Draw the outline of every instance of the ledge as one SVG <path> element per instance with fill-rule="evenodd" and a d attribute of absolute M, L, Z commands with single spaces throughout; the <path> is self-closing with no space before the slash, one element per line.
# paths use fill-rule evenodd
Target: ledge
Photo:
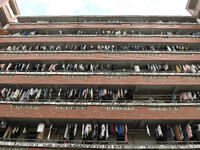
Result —
<path fill-rule="evenodd" d="M 14 147 L 25 147 L 44 148 L 64 148 L 71 148 L 77 149 L 75 148 L 86 149 L 128 149 L 126 150 L 131 149 L 164 149 L 162 150 L 169 149 L 196 149 L 200 148 L 200 144 L 179 144 L 154 144 L 146 142 L 145 144 L 145 142 L 139 145 L 129 144 L 84 144 L 76 143 L 72 144 L 68 143 L 64 144 L 52 143 L 44 143 L 26 142 L 4 142 L 0 141 L 0 145 L 3 146 Z"/>
<path fill-rule="evenodd" d="M 81 119 L 92 120 L 121 120 L 123 117 L 123 121 L 138 120 L 200 120 L 199 112 L 200 114 L 200 106 L 108 106 L 98 106 L 92 105 L 88 106 L 82 105 L 83 106 L 77 105 L 40 105 L 36 104 L 34 105 L 22 104 L 24 105 L 18 104 L 0 104 L 1 113 L 0 118 L 25 118 L 34 119 L 32 118 L 41 119 L 45 118 L 48 119 L 72 119 L 77 120 Z"/>
<path fill-rule="evenodd" d="M 108 42 L 106 43 L 115 42 L 121 43 L 128 42 L 138 42 L 157 43 L 194 43 L 199 44 L 200 40 L 199 38 L 177 38 L 157 37 L 153 38 L 145 37 L 117 37 L 119 36 L 115 37 L 84 37 L 66 36 L 48 36 L 35 38 L 35 36 L 27 36 L 25 37 L 20 37 L 22 38 L 14 37 L 0 37 L 0 43 L 10 43 L 8 44 L 15 43 L 21 43 L 19 42 L 28 43 L 35 43 L 54 42 L 60 42 L 58 43 L 66 42 L 70 43 L 71 42 L 77 42 L 75 43 L 82 42 Z"/>
<path fill-rule="evenodd" d="M 18 85 L 25 84 L 32 85 L 36 84 L 51 85 L 90 85 L 92 86 L 103 85 L 146 85 L 159 86 L 163 85 L 168 86 L 176 85 L 177 86 L 187 86 L 185 85 L 192 86 L 196 86 L 200 85 L 200 77 L 198 76 L 166 76 L 168 75 L 159 76 L 145 75 L 141 76 L 137 75 L 133 76 L 121 75 L 87 75 L 79 76 L 81 75 L 74 76 L 76 75 L 2 75 L 1 77 L 0 75 L 1 80 L 0 81 L 1 84 L 20 84 Z"/>
<path fill-rule="evenodd" d="M 124 37 L 129 38 L 133 37 L 131 38 L 139 38 L 137 37 L 142 38 L 140 37 L 145 38 L 153 37 L 168 38 L 200 38 L 200 36 L 186 35 L 162 35 L 158 34 L 144 35 L 103 35 L 87 34 L 78 35 L 74 34 L 70 34 L 62 35 L 56 34 L 42 35 L 38 34 L 36 35 L 0 35 L 0 38 L 17 38 L 15 37 L 20 38 L 34 38 L 51 37 L 78 37 L 76 38 L 85 37 L 90 37 L 97 38 L 95 37 L 115 38 L 122 38 Z"/>
<path fill-rule="evenodd" d="M 106 25 L 101 23 L 99 24 L 92 24 L 82 23 L 84 24 L 76 23 L 71 23 L 73 24 L 67 23 L 55 23 L 49 22 L 51 23 L 34 23 L 11 23 L 8 28 L 8 30 L 27 29 L 66 29 L 78 29 L 76 28 L 85 29 L 113 29 L 118 29 L 122 28 L 129 29 L 166 29 L 186 29 L 190 30 L 195 29 L 200 29 L 200 25 L 199 24 L 195 25 L 191 24 L 182 24 L 184 25 L 177 24 L 179 25 L 171 24 L 145 24 L 147 23 L 141 24 L 120 24 L 116 25 L 108 24 Z"/>
<path fill-rule="evenodd" d="M 162 72 L 160 73 L 142 72 L 138 73 L 134 72 L 76 72 L 71 71 L 67 72 L 0 72 L 0 77 L 6 77 L 6 75 L 29 75 L 36 75 L 40 76 L 40 75 L 45 77 L 47 74 L 49 78 L 50 75 L 70 75 L 75 76 L 75 79 L 78 76 L 89 76 L 87 77 L 94 76 L 105 76 L 107 79 L 110 76 L 114 78 L 115 76 L 117 79 L 118 75 L 120 79 L 122 75 L 123 76 L 127 77 L 132 76 L 144 76 L 146 77 L 151 76 L 149 77 L 156 76 L 154 77 L 159 76 L 179 76 L 192 78 L 199 77 L 200 79 L 200 73 L 166 73 Z"/>
<path fill-rule="evenodd" d="M 105 102 L 93 102 L 90 100 L 84 100 L 83 102 L 77 101 L 79 102 L 73 102 L 71 101 L 73 100 L 68 100 L 72 102 L 39 102 L 34 101 L 30 102 L 28 101 L 24 102 L 10 101 L 0 101 L 0 104 L 20 105 L 36 105 L 40 106 L 45 105 L 62 106 L 198 106 L 199 108 L 200 104 L 200 101 L 196 102 L 198 103 L 191 102 L 181 103 L 182 102 L 178 103 L 172 101 L 172 99 L 170 103 L 168 100 L 168 103 L 163 103 L 165 102 L 161 100 L 147 101 L 149 100 L 144 101 L 130 100 L 127 102 Z M 88 102 L 85 102 L 86 101 Z"/>
<path fill-rule="evenodd" d="M 47 60 L 51 61 L 68 60 L 77 60 L 82 61 L 80 60 L 87 61 L 106 61 L 110 60 L 115 61 L 115 60 L 120 61 L 172 61 L 183 61 L 184 63 L 187 61 L 198 61 L 199 63 L 200 57 L 200 52 L 190 52 L 192 51 L 184 52 L 177 52 L 157 51 L 117 51 L 113 52 L 105 51 L 69 51 L 65 50 L 67 51 L 9 51 L 0 51 L 0 60 L 2 61 L 7 60 L 11 61 L 16 60 L 24 61 L 22 60 L 31 60 L 36 61 L 38 60 L 43 61 Z"/>

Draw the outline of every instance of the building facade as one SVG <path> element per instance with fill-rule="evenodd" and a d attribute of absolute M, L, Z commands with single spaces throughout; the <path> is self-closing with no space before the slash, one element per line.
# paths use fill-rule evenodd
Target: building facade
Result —
<path fill-rule="evenodd" d="M 17 16 L 17 22 L 2 23 L 0 39 L 0 111 L 0 150 L 45 150 L 74 149 L 111 149 L 122 150 L 151 149 L 155 150 L 184 149 L 200 149 L 200 73 L 200 25 L 195 17 L 175 16 L 171 17 L 167 16 L 65 16 L 51 17 L 47 16 L 29 17 Z M 10 4 L 12 9 L 18 9 Z"/>

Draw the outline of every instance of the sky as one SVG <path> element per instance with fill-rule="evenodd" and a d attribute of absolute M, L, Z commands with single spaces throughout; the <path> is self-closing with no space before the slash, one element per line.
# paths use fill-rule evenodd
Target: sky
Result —
<path fill-rule="evenodd" d="M 19 7 L 22 16 L 36 16 L 51 15 L 49 16 L 58 15 L 169 15 L 186 16 L 190 15 L 186 10 L 185 8 L 188 0 L 17 0 L 17 3 Z"/>

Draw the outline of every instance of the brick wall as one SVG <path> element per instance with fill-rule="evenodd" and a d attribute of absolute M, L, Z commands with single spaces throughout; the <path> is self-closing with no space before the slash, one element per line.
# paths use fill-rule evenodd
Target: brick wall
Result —
<path fill-rule="evenodd" d="M 64 29 L 68 29 L 73 28 L 71 29 L 82 28 L 96 28 L 102 29 L 111 28 L 118 29 L 123 28 L 130 29 L 128 28 L 140 29 L 144 28 L 149 29 L 200 29 L 200 26 L 198 25 L 167 25 L 149 24 L 132 24 L 134 25 L 128 24 L 124 24 L 112 25 L 106 24 L 108 25 L 102 24 L 90 24 L 85 23 L 81 24 L 57 24 L 59 25 L 53 24 L 36 24 L 32 25 L 24 24 L 26 25 L 11 24 L 8 29 L 8 30 L 19 29 L 25 29 L 23 30 L 30 29 Z"/>
<path fill-rule="evenodd" d="M 135 120 L 133 119 L 141 120 L 145 119 L 154 120 L 158 119 L 163 120 L 177 120 L 181 119 L 185 120 L 200 119 L 200 109 L 195 106 L 180 106 L 178 110 L 152 110 L 148 108 L 151 106 L 130 106 L 134 108 L 131 110 L 105 110 L 104 111 L 103 106 L 88 106 L 87 110 L 77 110 L 63 109 L 59 109 L 54 105 L 42 105 L 37 109 L 25 109 L 13 108 L 11 104 L 1 104 L 0 106 L 1 114 L 0 112 L 0 117 L 6 117 L 27 118 L 51 118 L 51 119 L 55 118 L 70 119 L 116 119 L 121 120 L 122 118 L 125 120 Z"/>
<path fill-rule="evenodd" d="M 24 42 L 22 43 L 30 42 L 34 43 L 43 42 L 81 42 L 119 42 L 150 42 L 155 43 L 162 42 L 171 43 L 169 42 L 176 43 L 200 43 L 200 38 L 192 38 L 188 37 L 182 38 L 184 37 L 179 38 L 175 38 L 157 37 L 152 38 L 148 37 L 102 37 L 79 37 L 69 36 L 61 37 L 52 36 L 48 37 L 36 37 L 38 38 L 32 37 L 18 37 L 0 38 L 0 43 L 13 43 Z"/>
<path fill-rule="evenodd" d="M 53 84 L 57 85 L 62 84 L 66 84 L 71 85 L 69 84 L 80 85 L 86 85 L 84 84 L 93 85 L 143 85 L 200 85 L 200 78 L 190 77 L 192 78 L 187 78 L 180 76 L 170 76 L 166 77 L 160 76 L 158 77 L 154 76 L 151 78 L 147 78 L 147 76 L 141 76 L 137 75 L 133 76 L 113 76 L 115 77 L 97 75 L 85 76 L 82 77 L 78 76 L 74 77 L 70 76 L 59 75 L 43 76 L 36 76 L 38 75 L 33 76 L 21 75 L 6 76 L 2 75 L 4 76 L 0 76 L 1 80 L 0 81 L 1 84 Z"/>
<path fill-rule="evenodd" d="M 136 54 L 132 53 L 119 54 L 93 53 L 89 54 L 85 54 L 65 53 L 48 53 L 44 54 L 34 53 L 27 53 L 23 54 L 0 54 L 0 58 L 1 62 L 3 60 L 87 60 L 95 60 L 93 61 L 100 60 L 125 60 L 130 61 L 128 60 L 139 61 L 181 61 L 185 62 L 185 60 L 198 61 L 199 61 L 200 55 L 200 54 L 195 54 L 187 55 L 189 56 L 182 54 L 184 55 L 178 54 L 180 55 L 172 54 L 144 54 L 140 53 Z"/>

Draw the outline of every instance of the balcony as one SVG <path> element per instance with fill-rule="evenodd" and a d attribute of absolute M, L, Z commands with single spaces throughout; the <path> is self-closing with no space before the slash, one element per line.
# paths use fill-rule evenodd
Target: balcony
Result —
<path fill-rule="evenodd" d="M 41 148 L 44 148 L 48 150 L 52 150 L 52 148 L 63 148 L 68 149 L 74 148 L 74 149 L 78 148 L 91 149 L 164 149 L 162 150 L 171 149 L 184 149 L 182 150 L 196 149 L 200 148 L 200 143 L 199 141 L 189 142 L 158 142 L 155 144 L 151 142 L 147 141 L 137 141 L 136 145 L 135 143 L 128 142 L 130 143 L 126 144 L 118 142 L 117 143 L 113 142 L 108 142 L 106 141 L 104 145 L 104 142 L 93 142 L 93 144 L 85 144 L 81 142 L 83 141 L 74 141 L 74 143 L 64 143 L 65 141 L 52 141 L 44 142 L 46 141 L 40 142 L 29 142 L 29 140 L 24 141 L 18 140 L 20 141 L 15 140 L 11 140 L 7 141 L 3 140 L 5 141 L 0 141 L 0 146 L 4 147 L 14 147 L 16 150 L 19 146 L 20 150 L 25 147 L 38 148 L 39 148 L 42 150 L 44 150 Z M 65 144 L 60 144 L 59 142 L 63 143 Z"/>
<path fill-rule="evenodd" d="M 32 122 L 32 124 L 24 124 L 13 125 L 15 124 L 10 125 L 6 128 L 1 128 L 4 137 L 0 139 L 0 146 L 20 147 L 61 148 L 69 148 L 102 149 L 156 149 L 171 149 L 175 148 L 184 149 L 194 149 L 200 147 L 199 134 L 199 129 L 195 127 L 198 126 L 198 121 L 193 124 L 188 124 L 187 121 L 183 122 L 172 121 L 167 124 L 164 122 L 159 125 L 160 121 L 152 123 L 143 122 L 143 125 L 136 126 L 136 123 L 130 123 L 124 124 L 117 122 L 106 122 L 92 123 L 88 122 L 84 124 L 78 123 L 74 123 L 58 124 L 54 124 L 46 125 L 43 123 L 39 123 L 38 125 L 44 125 L 40 132 L 38 133 L 37 122 Z M 127 127 L 122 131 L 122 135 L 117 129 L 121 126 Z M 193 132 L 189 137 L 189 133 L 185 131 L 188 125 L 191 129 L 189 130 Z M 88 134 L 83 131 L 89 126 L 93 127 L 88 132 Z M 184 131 L 183 138 L 178 135 Z M 11 136 L 9 137 L 9 131 L 13 131 Z M 158 131 L 161 131 L 159 135 L 155 135 Z M 104 132 L 103 126 L 107 127 Z M 102 132 L 107 133 L 102 136 Z M 150 130 L 147 133 L 147 127 Z M 4 133 L 8 130 L 8 134 Z M 76 133 L 74 130 L 76 127 Z M 157 128 L 161 128 L 160 130 Z"/>
<path fill-rule="evenodd" d="M 68 35 L 81 36 L 107 36 L 111 37 L 124 36 L 133 36 L 131 37 L 138 36 L 143 37 L 147 36 L 151 36 L 176 37 L 185 37 L 189 36 L 196 37 L 200 36 L 199 30 L 200 26 L 198 25 L 133 25 L 127 24 L 123 25 L 106 25 L 102 24 L 98 25 L 82 24 L 84 25 L 70 24 L 51 24 L 53 23 L 42 25 L 44 24 L 21 24 L 17 23 L 19 24 L 11 24 L 7 29 L 10 35 L 17 36 L 27 36 L 34 35 L 38 36 L 47 35 L 57 35 L 64 36 Z"/>
<path fill-rule="evenodd" d="M 58 16 L 60 17 L 47 16 L 43 17 L 45 16 L 36 17 L 36 16 L 31 17 L 27 17 L 23 16 L 25 17 L 19 17 L 17 18 L 20 23 L 42 23 L 57 22 L 76 23 L 84 23 L 101 24 L 99 23 L 106 24 L 119 24 L 124 23 L 128 24 L 133 23 L 144 23 L 148 24 L 152 23 L 165 24 L 179 24 L 177 23 L 184 24 L 195 24 L 196 22 L 196 18 L 194 17 L 179 16 L 175 16 L 171 17 L 171 16 L 166 17 L 160 16 Z"/>
<path fill-rule="evenodd" d="M 0 56 L 1 60 L 61 60 L 97 60 L 101 61 L 108 60 L 127 60 L 131 61 L 138 60 L 147 60 L 151 61 L 155 60 L 172 61 L 170 60 L 177 61 L 182 61 L 189 60 L 198 61 L 200 52 L 198 42 L 199 40 L 195 38 L 195 43 L 189 43 L 186 42 L 182 43 L 176 43 L 172 42 L 170 43 L 166 42 L 162 43 L 155 42 L 157 43 L 141 42 L 137 43 L 117 42 L 106 43 L 105 42 L 95 42 L 89 44 L 85 42 L 71 43 L 72 42 L 64 43 L 56 43 L 52 44 L 47 42 L 43 43 L 39 42 L 40 43 L 33 43 L 27 42 L 23 43 L 18 43 L 13 42 L 9 43 L 2 43 L 0 46 L 0 51 L 1 55 Z M 11 38 L 2 38 L 5 40 L 9 40 Z M 28 40 L 33 38 L 25 38 Z"/>

